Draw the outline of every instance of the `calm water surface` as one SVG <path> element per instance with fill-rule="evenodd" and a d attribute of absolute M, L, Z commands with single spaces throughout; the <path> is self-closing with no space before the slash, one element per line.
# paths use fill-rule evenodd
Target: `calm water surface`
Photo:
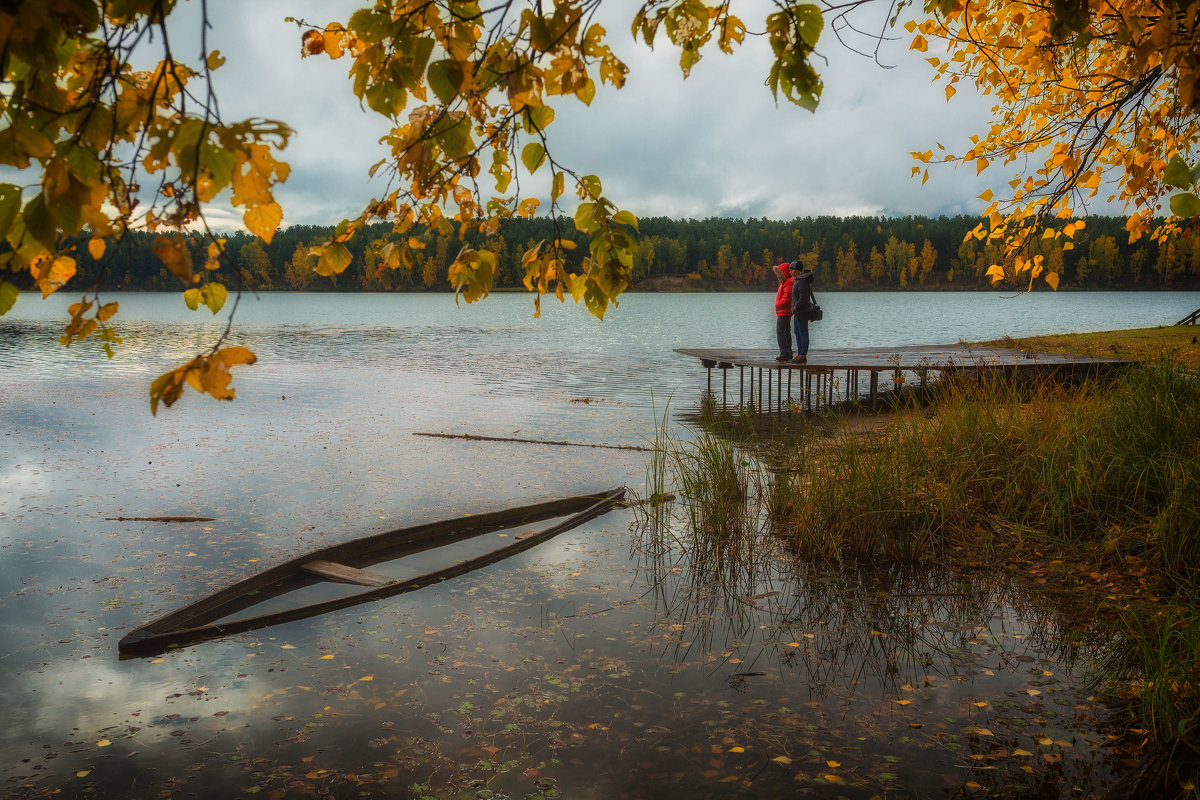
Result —
<path fill-rule="evenodd" d="M 552 302 L 537 320 L 525 295 L 500 295 L 461 309 L 445 296 L 277 294 L 243 299 L 233 341 L 256 350 L 260 364 L 235 370 L 236 403 L 219 403 L 187 393 L 176 407 L 151 418 L 146 397 L 149 380 L 202 348 L 225 323 L 186 309 L 177 295 L 120 295 L 123 345 L 111 363 L 90 348 L 57 346 L 67 299 L 25 296 L 0 324 L 0 694 L 8 712 L 0 743 L 3 796 L 305 796 L 564 797 L 729 796 L 966 797 L 995 793 L 1088 796 L 1125 768 L 1108 716 L 1083 685 L 1096 638 L 1059 602 L 1001 578 L 977 579 L 937 570 L 916 574 L 805 572 L 782 553 L 747 572 L 692 551 L 678 519 L 650 537 L 628 511 L 614 512 L 536 549 L 466 577 L 402 597 L 142 660 L 117 660 L 116 641 L 129 628 L 278 561 L 327 544 L 414 523 L 646 480 L 644 452 L 430 439 L 413 432 L 463 433 L 645 446 L 665 412 L 694 408 L 705 373 L 672 347 L 771 347 L 773 330 L 771 295 L 633 295 L 603 323 Z M 931 344 L 1050 332 L 1169 324 L 1200 305 L 1198 293 L 826 295 L 814 347 Z M 177 525 L 105 519 L 149 515 L 210 515 L 212 523 Z"/>

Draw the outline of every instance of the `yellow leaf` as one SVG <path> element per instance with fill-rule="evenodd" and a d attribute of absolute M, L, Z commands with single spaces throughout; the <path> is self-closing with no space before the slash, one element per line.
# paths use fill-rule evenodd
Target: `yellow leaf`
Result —
<path fill-rule="evenodd" d="M 331 244 L 319 250 L 319 256 L 315 270 L 317 274 L 328 277 L 343 272 L 351 263 L 352 255 L 347 247 L 340 242 Z"/>
<path fill-rule="evenodd" d="M 837 768 L 841 766 L 840 762 L 838 762 L 833 760 L 829 760 L 825 763 L 831 768 Z"/>
<path fill-rule="evenodd" d="M 175 236 L 158 236 L 152 246 L 153 252 L 164 264 L 170 272 L 186 282 L 191 280 L 193 273 L 191 256 L 181 237 Z"/>
<path fill-rule="evenodd" d="M 903 699 L 905 700 L 900 700 L 896 701 L 896 703 L 903 706 L 903 705 L 907 705 L 911 703 L 911 701 L 909 700 Z"/>
<path fill-rule="evenodd" d="M 283 218 L 282 208 L 275 202 L 254 206 L 246 211 L 243 218 L 248 229 L 253 233 L 261 238 L 268 245 Z"/>
<path fill-rule="evenodd" d="M 106 249 L 106 241 L 102 238 L 93 238 L 89 240 L 88 247 L 89 253 L 94 260 L 100 260 L 103 256 Z"/>
<path fill-rule="evenodd" d="M 1052 290 L 1057 290 L 1059 283 L 1059 275 L 1055 272 L 1048 272 L 1045 278 L 1046 282 L 1051 286 Z"/>
<path fill-rule="evenodd" d="M 740 746 L 734 746 L 729 748 L 728 752 L 735 753 L 744 753 L 745 749 Z"/>
<path fill-rule="evenodd" d="M 280 649 L 295 649 L 294 645 L 286 644 L 280 646 Z"/>
<path fill-rule="evenodd" d="M 321 656 L 320 659 L 325 660 L 334 658 L 334 654 L 328 654 Z"/>
<path fill-rule="evenodd" d="M 781 755 L 770 759 L 775 762 L 779 763 L 783 765 L 788 765 L 792 763 L 792 761 L 789 757 Z"/>
<path fill-rule="evenodd" d="M 45 298 L 64 286 L 76 273 L 76 262 L 68 256 L 59 256 L 52 258 L 48 256 L 38 261 L 36 266 L 31 267 L 31 271 L 34 275 L 36 283 Z"/>
<path fill-rule="evenodd" d="M 88 776 L 91 772 L 91 770 L 80 770 L 75 773 L 75 776 L 81 778 Z"/>
<path fill-rule="evenodd" d="M 927 51 L 927 43 L 923 36 L 917 35 L 913 39 L 910 45 L 910 49 L 920 51 L 918 52 L 923 52 Z"/>
<path fill-rule="evenodd" d="M 257 359 L 255 354 L 247 348 L 238 346 L 222 348 L 218 353 L 218 355 L 224 363 L 226 367 L 230 367 L 243 364 L 254 364 Z"/>
<path fill-rule="evenodd" d="M 947 101 L 951 99 L 956 92 L 956 89 L 950 85 L 946 85 L 945 88 L 945 93 Z"/>
<path fill-rule="evenodd" d="M 373 675 L 367 675 L 360 678 L 359 677 L 359 681 L 373 681 Z"/>
<path fill-rule="evenodd" d="M 99 747 L 106 747 L 111 745 L 113 743 L 107 739 L 101 739 L 95 744 Z"/>

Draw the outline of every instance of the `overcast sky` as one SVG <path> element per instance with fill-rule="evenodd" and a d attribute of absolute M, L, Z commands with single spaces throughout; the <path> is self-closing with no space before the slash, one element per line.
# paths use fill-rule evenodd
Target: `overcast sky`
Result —
<path fill-rule="evenodd" d="M 969 135 L 984 130 L 990 104 L 963 87 L 949 104 L 923 55 L 907 50 L 907 35 L 885 45 L 881 55 L 889 70 L 842 47 L 826 27 L 816 61 L 826 86 L 815 114 L 785 102 L 776 105 L 765 83 L 771 57 L 766 37 L 753 37 L 732 57 L 713 47 L 685 82 L 680 75 L 677 52 L 664 41 L 654 52 L 634 41 L 628 27 L 638 5 L 630 0 L 609 0 L 604 9 L 610 45 L 632 70 L 622 91 L 601 86 L 591 108 L 561 98 L 551 133 L 554 156 L 581 174 L 596 173 L 604 179 L 607 197 L 640 216 L 789 218 L 813 215 L 883 215 L 977 213 L 984 205 L 976 196 L 1013 175 L 994 169 L 977 178 L 972 169 L 937 166 L 924 188 L 911 176 L 911 152 L 931 149 L 937 141 L 961 153 Z M 209 49 L 220 49 L 228 62 L 215 73 L 222 116 L 226 121 L 251 116 L 282 119 L 298 132 L 282 157 L 292 165 L 291 178 L 277 193 L 285 213 L 285 224 L 330 224 L 357 213 L 370 198 L 384 193 L 384 183 L 368 179 L 366 170 L 386 153 L 378 141 L 389 127 L 383 117 L 360 110 L 347 78 L 349 59 L 299 58 L 300 28 L 284 19 L 292 15 L 319 24 L 345 19 L 361 3 L 323 0 L 210 0 Z M 751 30 L 762 29 L 766 4 L 755 0 L 733 8 Z M 180 34 L 175 44 L 179 57 L 200 49 L 194 37 Z M 199 3 L 191 2 L 180 9 L 195 16 Z"/>

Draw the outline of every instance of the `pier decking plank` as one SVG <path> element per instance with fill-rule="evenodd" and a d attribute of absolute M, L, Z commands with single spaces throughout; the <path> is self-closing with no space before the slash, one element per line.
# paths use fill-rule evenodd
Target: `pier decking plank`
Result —
<path fill-rule="evenodd" d="M 678 348 L 674 352 L 694 357 L 717 366 L 724 365 L 771 369 L 797 369 L 811 371 L 822 369 L 890 370 L 895 369 L 907 370 L 928 369 L 941 370 L 961 367 L 1000 366 L 1033 367 L 1080 365 L 1113 365 L 1127 363 L 1125 359 L 1033 352 L 990 347 L 975 347 L 968 345 L 926 345 L 917 346 L 823 349 L 810 349 L 807 365 L 774 361 L 777 351 L 772 349 L 698 348 Z"/>

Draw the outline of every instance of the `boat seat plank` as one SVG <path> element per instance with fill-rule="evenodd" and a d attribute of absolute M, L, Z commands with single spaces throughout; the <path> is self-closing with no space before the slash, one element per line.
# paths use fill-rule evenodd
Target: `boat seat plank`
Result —
<path fill-rule="evenodd" d="M 366 586 L 382 586 L 392 582 L 389 577 L 326 560 L 317 559 L 301 565 L 301 569 L 328 581 Z"/>

